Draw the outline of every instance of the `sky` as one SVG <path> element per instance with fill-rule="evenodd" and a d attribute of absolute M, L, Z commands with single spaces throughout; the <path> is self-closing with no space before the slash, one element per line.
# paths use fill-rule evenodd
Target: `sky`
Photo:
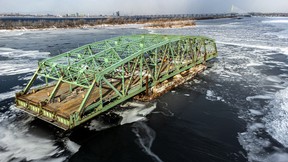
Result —
<path fill-rule="evenodd" d="M 68 13 L 91 14 L 96 14 L 111 15 L 119 10 L 121 15 L 139 15 L 143 14 L 147 15 L 154 14 L 185 14 L 208 13 L 227 13 L 231 12 L 232 5 L 234 5 L 235 12 L 284 12 L 288 13 L 288 0 L 0 0 L 0 13 L 20 13 L 43 14 L 64 14 Z"/>

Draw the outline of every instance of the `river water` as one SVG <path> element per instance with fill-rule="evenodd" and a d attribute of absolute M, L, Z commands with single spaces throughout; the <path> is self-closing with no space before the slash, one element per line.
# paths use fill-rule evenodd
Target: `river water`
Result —
<path fill-rule="evenodd" d="M 248 161 L 281 162 L 288 161 L 288 59 L 288 18 L 255 18 L 208 20 L 196 22 L 198 26 L 178 29 L 138 29 L 134 26 L 97 28 L 93 29 L 70 29 L 23 31 L 0 31 L 0 162 L 13 161 L 124 161 L 147 161 L 166 162 L 183 161 L 202 162 Z M 91 42 L 122 35 L 140 34 L 141 33 L 176 34 L 185 35 L 204 35 L 215 39 L 217 43 L 219 54 L 218 58 L 208 63 L 209 69 L 192 80 L 157 99 L 149 103 L 138 103 L 132 100 L 88 122 L 77 129 L 65 134 L 58 129 L 26 114 L 16 109 L 13 96 L 25 86 L 36 69 L 38 61 L 78 47 Z"/>

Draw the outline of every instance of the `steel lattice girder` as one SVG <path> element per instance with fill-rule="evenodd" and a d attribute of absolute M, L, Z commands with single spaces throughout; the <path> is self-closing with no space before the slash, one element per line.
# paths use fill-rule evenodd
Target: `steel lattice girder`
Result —
<path fill-rule="evenodd" d="M 152 35 L 135 35 L 131 36 L 123 36 L 102 41 L 89 44 L 51 58 L 39 62 L 39 67 L 30 81 L 22 93 L 26 94 L 35 80 L 38 76 L 44 77 L 46 80 L 51 79 L 57 81 L 54 89 L 49 97 L 49 102 L 51 102 L 63 83 L 69 84 L 72 92 L 72 87 L 82 87 L 85 91 L 85 95 L 78 109 L 70 115 L 70 124 L 65 126 L 71 128 L 84 122 L 126 100 L 144 91 L 146 83 L 151 87 L 180 73 L 217 56 L 217 50 L 215 41 L 209 38 L 197 36 Z M 92 101 L 93 94 L 99 96 Z"/>
<path fill-rule="evenodd" d="M 63 77 L 62 81 L 80 86 L 87 87 L 91 84 L 93 80 L 100 71 L 102 75 L 106 72 L 110 71 L 116 66 L 123 63 L 128 60 L 136 57 L 141 54 L 168 43 L 176 42 L 180 40 L 188 40 L 195 41 L 195 49 L 197 46 L 196 44 L 204 43 L 202 41 L 208 45 L 215 42 L 209 38 L 201 37 L 181 36 L 139 35 L 135 35 L 133 36 L 124 36 L 89 44 L 83 46 L 55 57 L 50 58 L 43 61 L 39 63 L 39 68 L 38 75 L 41 76 L 56 80 L 58 80 Z"/>

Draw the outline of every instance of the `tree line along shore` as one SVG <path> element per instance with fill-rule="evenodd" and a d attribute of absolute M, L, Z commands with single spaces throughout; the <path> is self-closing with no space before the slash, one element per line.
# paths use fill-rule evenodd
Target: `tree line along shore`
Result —
<path fill-rule="evenodd" d="M 149 19 L 145 19 L 113 18 L 106 18 L 108 19 L 90 20 L 80 19 L 76 20 L 72 20 L 66 19 L 60 20 L 54 21 L 56 20 L 43 20 L 39 19 L 39 20 L 35 19 L 31 20 L 0 20 L 0 29 L 2 30 L 33 29 L 56 28 L 76 28 L 91 27 L 103 25 L 113 25 L 136 24 L 142 24 L 145 26 L 143 27 L 152 28 L 170 28 L 177 27 L 192 26 L 196 25 L 194 19 L 188 18 L 167 18 Z"/>

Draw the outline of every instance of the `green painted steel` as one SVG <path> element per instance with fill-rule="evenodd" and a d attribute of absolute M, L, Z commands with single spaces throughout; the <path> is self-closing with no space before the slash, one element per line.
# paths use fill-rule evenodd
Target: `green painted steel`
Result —
<path fill-rule="evenodd" d="M 20 106 L 29 108 L 30 113 L 37 112 L 39 117 L 51 118 L 51 112 L 40 112 L 41 107 L 30 108 L 17 97 L 28 93 L 30 89 L 37 77 L 44 77 L 46 81 L 46 85 L 48 85 L 48 80 L 53 80 L 57 83 L 47 103 L 51 102 L 63 83 L 69 83 L 71 92 L 74 87 L 81 87 L 87 90 L 79 109 L 72 114 L 68 120 L 56 114 L 52 114 L 52 118 L 63 125 L 62 129 L 70 129 L 90 119 L 122 102 L 144 91 L 146 82 L 144 77 L 148 77 L 149 88 L 180 73 L 217 56 L 217 48 L 214 40 L 206 37 L 198 36 L 159 35 L 141 35 L 123 36 L 88 44 L 78 48 L 44 60 L 39 63 L 39 67 L 26 87 L 22 92 L 16 95 L 16 101 Z M 92 103 L 87 105 L 89 99 L 93 90 L 97 90 L 98 99 Z M 109 89 L 110 95 L 103 94 L 104 89 Z"/>

